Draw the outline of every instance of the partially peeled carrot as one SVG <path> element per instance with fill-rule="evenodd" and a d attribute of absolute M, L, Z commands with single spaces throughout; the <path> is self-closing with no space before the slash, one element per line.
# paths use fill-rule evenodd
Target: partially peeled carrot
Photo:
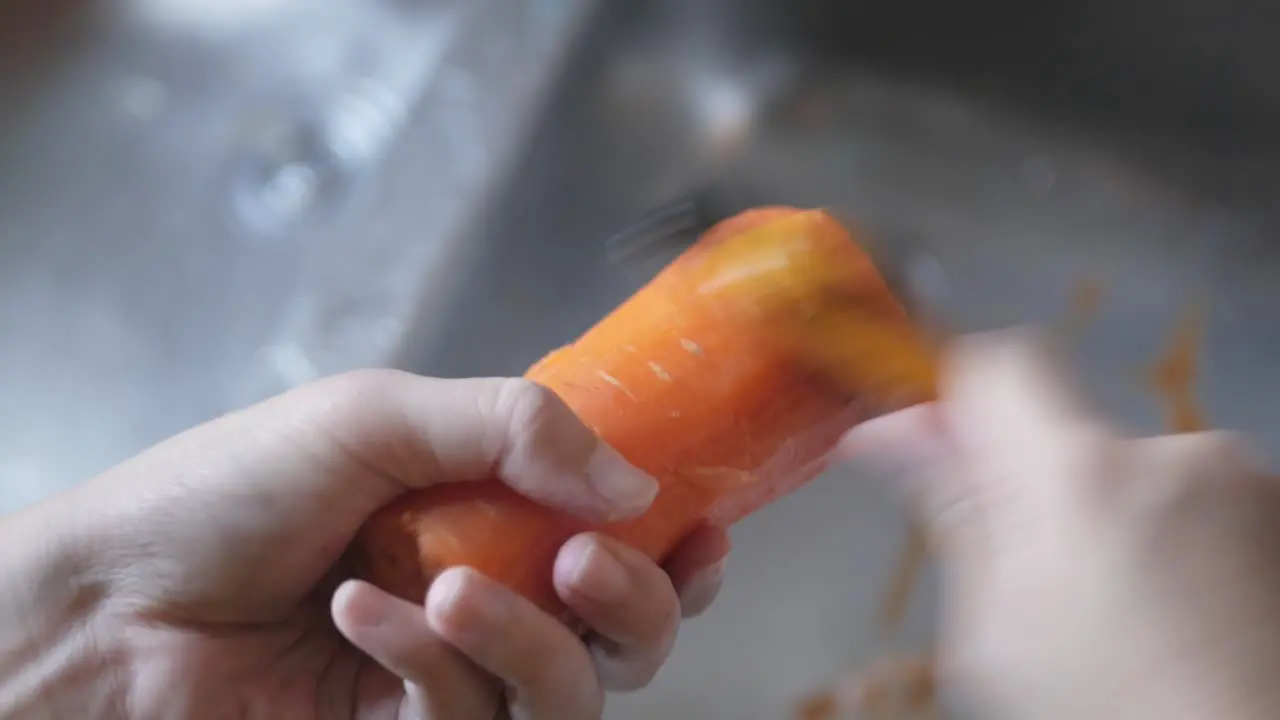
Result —
<path fill-rule="evenodd" d="M 634 464 L 657 478 L 662 488 L 649 511 L 632 521 L 596 526 L 526 500 L 495 479 L 479 483 L 447 484 L 408 494 L 376 514 L 362 530 L 353 550 L 359 571 L 367 580 L 405 599 L 421 603 L 432 577 L 451 566 L 469 566 L 517 591 L 551 613 L 564 610 L 552 587 L 552 567 L 560 546 L 579 531 L 594 530 L 613 536 L 659 561 L 701 523 L 729 525 L 803 485 L 822 471 L 825 457 L 841 435 L 870 414 L 934 396 L 935 354 L 916 330 L 866 254 L 839 222 L 825 212 L 772 206 L 748 211 L 718 224 L 644 287 L 571 345 L 552 352 L 528 370 L 525 377 L 553 390 L 583 421 Z"/>

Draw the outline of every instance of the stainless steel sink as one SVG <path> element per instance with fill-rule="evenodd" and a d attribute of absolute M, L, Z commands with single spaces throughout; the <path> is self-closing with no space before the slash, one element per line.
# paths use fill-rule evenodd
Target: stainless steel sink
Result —
<path fill-rule="evenodd" d="M 1280 389 L 1270 382 L 1280 363 L 1280 281 L 1276 179 L 1280 11 L 1234 2 L 1047 2 L 732 2 L 728 0 L 411 2 L 332 0 L 323 9 L 290 0 L 56 2 L 9 0 L 0 36 L 0 208 L 0 507 L 14 507 L 87 475 L 184 426 L 325 373 L 383 363 L 446 376 L 516 372 L 608 311 L 656 268 L 610 264 L 602 240 L 633 216 L 706 180 L 743 186 L 767 201 L 839 207 L 880 238 L 907 238 L 915 256 L 931 258 L 945 283 L 921 269 L 933 309 L 948 325 L 965 330 L 1060 319 L 1077 282 L 1097 279 L 1109 290 L 1101 312 L 1073 350 L 1097 402 L 1138 433 L 1159 430 L 1162 418 L 1141 377 L 1193 297 L 1212 301 L 1202 391 L 1212 422 L 1256 433 L 1264 453 L 1280 439 Z M 897 556 L 903 528 L 891 488 L 867 468 L 831 473 L 739 526 L 726 594 L 711 615 L 687 626 L 674 659 L 651 690 L 612 702 L 610 718 L 786 718 L 802 693 L 889 650 L 873 618 Z M 915 603 L 900 647 L 927 646 L 933 594 L 929 585 Z"/>
<path fill-rule="evenodd" d="M 8 0 L 0 6 L 0 403 L 0 476 L 6 489 L 0 508 L 13 507 L 86 476 L 179 429 L 322 374 L 388 362 L 416 308 L 449 296 L 471 246 L 461 234 L 469 219 L 483 214 L 490 189 L 523 136 L 587 4 L 571 0 L 510 5 L 502 2 L 353 0 Z"/>

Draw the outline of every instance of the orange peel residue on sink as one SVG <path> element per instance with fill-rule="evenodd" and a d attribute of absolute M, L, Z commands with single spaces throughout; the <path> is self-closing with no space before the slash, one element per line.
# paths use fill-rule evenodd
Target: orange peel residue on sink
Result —
<path fill-rule="evenodd" d="M 880 618 L 881 626 L 891 632 L 895 632 L 903 621 L 917 580 L 927 559 L 927 543 L 923 530 L 913 525 L 908 527 L 902 550 L 896 563 L 881 607 Z M 1105 285 L 1095 277 L 1085 277 L 1076 283 L 1072 289 L 1065 315 L 1059 323 L 1060 332 L 1065 344 L 1077 344 L 1082 333 L 1097 316 L 1105 299 Z M 930 366 L 917 373 L 922 376 L 937 372 L 935 367 Z"/>
<path fill-rule="evenodd" d="M 1205 322 L 1204 311 L 1200 305 L 1195 305 L 1185 312 L 1175 329 L 1171 340 L 1148 372 L 1148 385 L 1164 406 L 1167 425 L 1172 431 L 1182 433 L 1199 431 L 1207 427 L 1204 413 L 1197 397 L 1196 387 L 1199 370 L 1199 349 L 1203 338 Z"/>
<path fill-rule="evenodd" d="M 1105 286 L 1097 278 L 1087 277 L 1078 282 L 1072 289 L 1066 314 L 1061 322 L 1061 335 L 1065 343 L 1070 344 L 1076 343 L 1085 329 L 1099 313 L 1106 294 Z"/>
<path fill-rule="evenodd" d="M 909 521 L 904 541 L 896 562 L 881 607 L 879 620 L 882 628 L 891 633 L 896 633 L 904 621 L 914 590 L 928 558 L 928 548 L 927 537 L 923 529 L 917 523 Z"/>
<path fill-rule="evenodd" d="M 926 655 L 892 658 L 846 675 L 843 680 L 805 697 L 795 711 L 796 720 L 840 720 L 844 718 L 879 718 L 883 720 L 905 720 L 909 718 L 936 718 L 938 713 L 936 667 L 933 657 Z M 1196 388 L 1199 371 L 1199 352 L 1205 329 L 1205 313 L 1201 305 L 1195 304 L 1181 316 L 1168 343 L 1147 372 L 1148 386 L 1164 405 L 1167 425 L 1173 432 L 1194 432 L 1208 427 L 1197 396 Z M 888 586 L 880 614 L 881 627 L 895 633 L 901 625 L 918 576 L 927 557 L 925 534 L 912 524 Z M 1105 295 L 1103 285 L 1094 279 L 1087 278 L 1074 287 L 1066 314 L 1058 327 L 1063 341 L 1068 344 L 1077 343 L 1083 331 L 1099 312 Z M 911 372 L 906 379 L 916 379 Z"/>
<path fill-rule="evenodd" d="M 805 699 L 795 714 L 796 720 L 842 720 L 849 717 L 870 720 L 932 720 L 938 716 L 936 664 L 931 655 L 893 657 L 878 663 L 867 671 L 847 675 L 836 682 L 833 688 Z"/>
<path fill-rule="evenodd" d="M 935 717 L 938 712 L 933 658 L 927 654 L 910 658 L 889 659 L 867 670 L 852 673 L 834 687 L 806 696 L 796 710 L 794 716 L 800 720 L 836 720 L 844 717 L 901 718 L 912 717 Z M 893 636 L 901 628 L 918 580 L 928 558 L 927 536 L 920 526 L 910 523 L 879 610 L 879 626 Z M 1077 344 L 1083 332 L 1099 313 L 1105 298 L 1105 287 L 1097 278 L 1086 277 L 1073 286 L 1064 317 L 1058 322 L 1059 335 L 1067 345 Z M 885 379 L 911 390 L 915 400 L 931 399 L 936 389 L 927 379 L 937 376 L 936 355 L 907 352 L 886 335 L 877 350 L 905 359 L 897 377 Z M 1180 380 L 1188 365 L 1186 347 L 1194 348 L 1194 343 L 1183 340 L 1170 355 L 1173 361 L 1160 376 L 1172 378 L 1172 385 L 1185 388 L 1188 384 Z M 823 333 L 830 345 L 825 353 L 839 355 L 839 344 L 828 340 L 839 333 Z M 1185 415 L 1186 402 L 1178 406 Z"/>

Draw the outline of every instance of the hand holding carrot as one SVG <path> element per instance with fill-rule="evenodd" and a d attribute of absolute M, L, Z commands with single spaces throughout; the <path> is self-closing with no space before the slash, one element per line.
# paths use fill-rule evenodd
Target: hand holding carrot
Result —
<path fill-rule="evenodd" d="M 671 651 L 680 617 L 700 613 L 714 597 L 728 540 L 720 530 L 701 528 L 687 538 L 662 568 L 617 541 L 586 532 L 560 547 L 553 570 L 555 591 L 587 631 L 585 639 L 520 596 L 466 569 L 449 570 L 416 605 L 348 577 L 343 552 L 367 516 L 402 493 L 436 484 L 499 477 L 525 496 L 590 520 L 635 516 L 650 506 L 657 484 L 596 438 L 556 397 L 527 381 L 502 379 L 439 380 L 382 370 L 331 378 L 224 417 L 166 441 L 95 480 L 0 522 L 0 684 L 0 716 L 103 718 L 357 718 L 373 720 L 492 720 L 501 710 L 529 720 L 597 720 L 606 690 L 632 690 L 647 683 Z"/>

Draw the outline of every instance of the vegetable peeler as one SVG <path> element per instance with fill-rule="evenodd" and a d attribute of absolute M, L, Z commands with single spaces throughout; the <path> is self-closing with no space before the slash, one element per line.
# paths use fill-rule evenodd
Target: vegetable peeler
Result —
<path fill-rule="evenodd" d="M 656 257 L 682 252 L 714 225 L 749 208 L 763 204 L 757 193 L 743 186 L 714 181 L 697 184 L 688 191 L 637 216 L 606 240 L 604 245 L 607 261 L 627 270 Z M 875 237 L 859 239 L 873 259 L 884 280 L 912 317 L 936 332 L 941 329 L 941 321 L 933 311 L 947 292 L 945 275 L 936 261 L 923 247 L 919 237 L 908 231 L 896 229 L 887 231 L 881 230 Z M 860 224 L 837 208 L 824 208 L 851 228 Z"/>

